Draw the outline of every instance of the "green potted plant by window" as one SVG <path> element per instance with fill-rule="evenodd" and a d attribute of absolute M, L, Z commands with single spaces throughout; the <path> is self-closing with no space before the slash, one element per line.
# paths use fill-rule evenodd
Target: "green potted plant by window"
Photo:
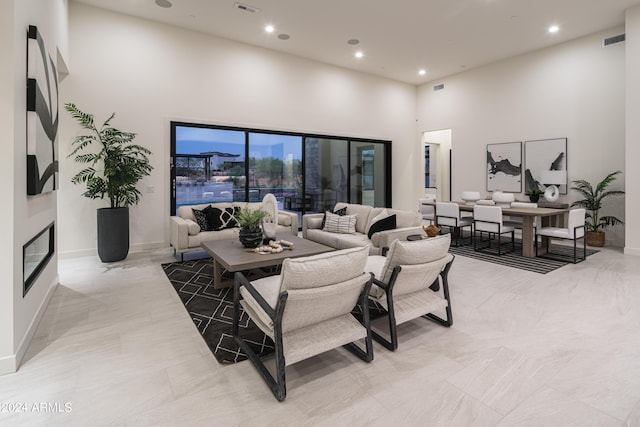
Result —
<path fill-rule="evenodd" d="M 263 233 L 261 227 L 262 221 L 268 213 L 261 208 L 251 209 L 246 205 L 245 207 L 241 208 L 234 213 L 234 218 L 240 228 L 239 235 L 239 239 L 243 246 L 247 248 L 255 248 L 259 246 L 262 240 Z"/>
<path fill-rule="evenodd" d="M 594 186 L 585 180 L 578 180 L 572 181 L 574 185 L 571 189 L 579 192 L 583 199 L 573 202 L 571 206 L 581 207 L 586 209 L 586 219 L 585 223 L 586 235 L 586 240 L 588 245 L 602 247 L 605 242 L 605 234 L 604 229 L 608 226 L 614 226 L 620 224 L 624 224 L 624 222 L 615 216 L 607 215 L 600 215 L 600 211 L 604 199 L 610 196 L 623 195 L 625 191 L 617 190 L 606 190 L 610 184 L 621 171 L 616 171 L 609 174 L 600 182 Z"/>
<path fill-rule="evenodd" d="M 88 165 L 71 178 L 72 183 L 86 185 L 86 190 L 82 195 L 91 199 L 109 199 L 110 207 L 97 209 L 97 237 L 98 255 L 103 262 L 114 262 L 126 258 L 129 248 L 129 214 L 128 207 L 139 202 L 142 193 L 135 186 L 142 177 L 148 176 L 153 168 L 150 164 L 147 156 L 152 152 L 146 148 L 132 143 L 137 134 L 118 130 L 110 125 L 115 116 L 115 112 L 98 128 L 94 123 L 94 116 L 83 112 L 72 103 L 66 103 L 65 108 L 86 132 L 75 137 L 72 143 L 73 150 L 67 157 L 73 157 L 76 162 Z"/>

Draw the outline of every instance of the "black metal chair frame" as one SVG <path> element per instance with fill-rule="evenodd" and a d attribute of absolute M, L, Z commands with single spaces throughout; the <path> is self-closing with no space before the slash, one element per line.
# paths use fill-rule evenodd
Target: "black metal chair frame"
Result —
<path fill-rule="evenodd" d="M 585 232 L 581 238 L 583 240 L 583 255 L 582 259 L 577 259 L 577 242 L 580 238 L 576 238 L 577 230 L 580 229 L 584 229 L 585 225 L 581 225 L 574 227 L 573 235 L 574 237 L 569 239 L 560 237 L 543 235 L 541 234 L 535 234 L 535 239 L 534 243 L 536 255 L 536 257 L 558 261 L 565 262 L 568 260 L 566 258 L 562 258 L 557 254 L 553 254 L 549 252 L 543 255 L 539 255 L 538 246 L 538 236 L 550 239 L 573 240 L 573 264 L 584 261 L 586 258 L 586 236 Z M 548 251 L 550 249 L 551 245 L 549 241 Z"/>
<path fill-rule="evenodd" d="M 483 251 L 491 247 L 491 240 L 495 239 L 495 235 L 497 235 L 498 245 L 498 255 L 500 256 L 510 252 L 502 252 L 501 249 L 503 244 L 508 244 L 508 241 L 503 243 L 501 241 L 501 235 L 505 233 L 502 232 L 502 227 L 501 223 L 492 221 L 480 220 L 474 219 L 474 226 L 476 233 L 480 232 L 479 238 L 480 242 L 483 242 L 483 233 L 488 233 L 489 237 L 488 241 L 488 245 L 483 247 L 478 248 L 477 244 L 478 240 L 477 235 L 474 241 L 474 251 L 490 253 L 491 252 Z M 491 224 L 495 224 L 498 228 L 498 232 L 490 232 L 482 230 L 478 230 L 476 223 L 482 223 Z M 511 252 L 515 252 L 515 230 L 511 230 L 511 245 L 512 247 Z"/>
<path fill-rule="evenodd" d="M 436 225 L 443 227 L 448 227 L 450 232 L 455 239 L 454 247 L 460 247 L 459 240 L 465 240 L 463 235 L 463 231 L 464 227 L 470 227 L 470 231 L 469 238 L 470 240 L 468 244 L 472 244 L 474 239 L 473 232 L 473 223 L 468 225 L 462 226 L 459 225 L 460 218 L 456 217 L 452 217 L 443 215 L 435 215 L 435 221 Z M 440 218 L 446 218 L 454 220 L 456 224 L 455 226 L 445 225 L 440 225 L 438 219 Z"/>
<path fill-rule="evenodd" d="M 289 292 L 281 292 L 274 310 L 241 272 L 236 272 L 234 278 L 234 310 L 232 326 L 232 334 L 234 339 L 247 356 L 269 387 L 275 398 L 279 401 L 283 401 L 286 397 L 285 360 L 284 355 L 282 329 L 282 320 Z M 276 365 L 276 379 L 268 370 L 261 359 L 249 346 L 239 333 L 239 324 L 240 302 L 241 297 L 240 290 L 241 285 L 245 287 L 273 322 L 274 326 L 274 341 Z M 343 346 L 364 361 L 369 362 L 373 361 L 373 349 L 369 310 L 364 310 L 363 317 L 360 321 L 367 331 L 365 342 L 366 350 L 362 349 L 353 342 Z M 368 280 L 360 297 L 362 307 L 368 307 L 368 300 L 373 278 L 373 273 Z M 264 358 L 272 357 L 269 355 Z"/>
<path fill-rule="evenodd" d="M 401 271 L 401 266 L 396 266 L 393 270 L 388 284 L 374 278 L 372 283 L 384 289 L 387 302 L 388 321 L 390 340 L 387 339 L 372 329 L 373 338 L 379 343 L 389 350 L 394 352 L 398 347 L 397 328 L 395 316 L 393 297 L 393 290 L 398 276 Z M 452 326 L 453 321 L 450 294 L 448 284 L 448 273 L 455 258 L 455 254 L 453 257 L 445 266 L 429 289 L 436 291 L 439 289 L 438 283 L 440 277 L 442 280 L 442 288 L 444 297 L 447 301 L 446 314 L 446 320 L 432 313 L 427 313 L 420 317 L 427 318 L 441 325 L 448 327 Z"/>

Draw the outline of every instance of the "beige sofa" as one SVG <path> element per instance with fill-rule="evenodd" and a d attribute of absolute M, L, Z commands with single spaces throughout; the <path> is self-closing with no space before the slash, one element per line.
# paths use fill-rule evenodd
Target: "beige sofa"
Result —
<path fill-rule="evenodd" d="M 237 238 L 239 228 L 232 228 L 215 231 L 201 231 L 195 220 L 192 208 L 201 210 L 210 205 L 213 207 L 221 209 L 232 207 L 242 207 L 247 206 L 251 209 L 256 209 L 263 206 L 262 202 L 247 203 L 243 202 L 235 202 L 231 203 L 217 203 L 186 206 L 180 206 L 176 216 L 170 216 L 170 244 L 174 248 L 174 252 L 183 254 L 190 251 L 201 250 L 201 243 L 206 241 Z M 277 217 L 276 237 L 286 239 L 287 235 L 298 235 L 298 217 L 296 213 L 278 210 Z"/>
<path fill-rule="evenodd" d="M 413 234 L 423 234 L 422 226 L 422 217 L 418 212 L 397 210 L 386 208 L 389 214 L 396 214 L 396 228 L 392 230 L 380 231 L 373 234 L 370 240 L 367 234 L 372 220 L 385 209 L 356 204 L 336 203 L 334 211 L 346 207 L 348 215 L 357 214 L 355 229 L 356 233 L 348 234 L 332 233 L 321 229 L 322 221 L 324 214 L 307 214 L 302 217 L 302 237 L 337 249 L 345 249 L 355 247 L 369 246 L 369 255 L 380 255 L 383 247 L 389 247 L 395 239 L 404 239 Z"/>

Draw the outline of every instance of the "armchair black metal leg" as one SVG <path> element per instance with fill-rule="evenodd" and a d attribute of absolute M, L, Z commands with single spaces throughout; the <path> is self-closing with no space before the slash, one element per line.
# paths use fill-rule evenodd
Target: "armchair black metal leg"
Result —
<path fill-rule="evenodd" d="M 373 280 L 373 273 L 371 273 L 371 278 L 365 287 L 361 295 L 361 301 L 360 303 L 363 308 L 363 318 L 362 323 L 367 332 L 367 336 L 365 338 L 365 350 L 363 350 L 354 343 L 345 344 L 344 347 L 365 361 L 370 363 L 373 359 L 373 353 L 372 332 L 370 322 L 369 295 Z"/>
<path fill-rule="evenodd" d="M 240 298 L 240 284 L 236 281 L 234 288 L 234 312 L 232 324 L 232 332 L 233 338 L 252 363 L 267 384 L 271 391 L 278 401 L 284 400 L 286 396 L 285 362 L 284 358 L 282 336 L 277 328 L 281 328 L 281 322 L 286 296 L 282 297 L 277 309 L 277 317 L 274 321 L 274 338 L 276 362 L 276 378 L 271 374 L 262 361 L 239 334 Z"/>
<path fill-rule="evenodd" d="M 396 266 L 393 271 L 390 278 L 389 283 L 384 289 L 387 302 L 387 310 L 389 333 L 390 339 L 387 339 L 373 330 L 371 330 L 372 335 L 375 340 L 389 350 L 394 351 L 398 348 L 397 331 L 392 294 L 396 278 L 401 270 L 401 266 Z"/>
<path fill-rule="evenodd" d="M 431 313 L 424 315 L 424 317 L 428 318 L 435 322 L 447 327 L 452 326 L 453 322 L 451 302 L 448 285 L 448 273 L 455 258 L 455 256 L 445 267 L 439 276 L 442 278 L 442 286 L 444 297 L 448 303 L 446 309 L 446 320 L 439 317 Z"/>

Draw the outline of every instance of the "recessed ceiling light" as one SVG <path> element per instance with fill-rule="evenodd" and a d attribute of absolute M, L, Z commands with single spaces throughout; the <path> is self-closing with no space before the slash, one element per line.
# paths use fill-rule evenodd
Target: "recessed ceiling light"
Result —
<path fill-rule="evenodd" d="M 346 42 L 350 45 L 356 45 L 360 43 L 361 42 L 357 39 L 351 39 Z"/>
<path fill-rule="evenodd" d="M 418 74 L 422 76 L 425 75 L 426 75 L 426 70 L 424 69 L 420 69 L 418 72 Z"/>
<path fill-rule="evenodd" d="M 362 58 L 364 55 L 362 51 L 358 51 L 355 53 L 355 57 L 358 58 Z"/>
<path fill-rule="evenodd" d="M 282 40 L 286 40 L 290 39 L 290 35 L 289 34 L 285 34 L 283 33 L 278 35 L 278 39 Z"/>
<path fill-rule="evenodd" d="M 275 29 L 272 25 L 269 25 L 265 26 L 265 31 L 268 33 L 272 33 L 276 30 Z"/>
<path fill-rule="evenodd" d="M 548 30 L 549 33 L 555 33 L 559 31 L 559 27 L 557 25 L 553 25 L 549 27 Z"/>
<path fill-rule="evenodd" d="M 170 1 L 166 0 L 155 0 L 156 5 L 157 5 L 164 8 L 168 8 L 172 7 L 172 3 Z"/>

